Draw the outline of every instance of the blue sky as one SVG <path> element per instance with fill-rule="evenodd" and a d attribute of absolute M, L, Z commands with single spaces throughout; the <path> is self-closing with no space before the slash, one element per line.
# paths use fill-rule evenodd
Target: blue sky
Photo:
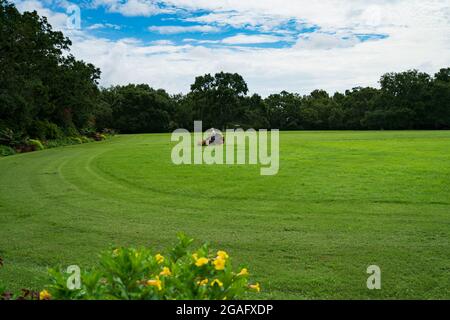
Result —
<path fill-rule="evenodd" d="M 173 93 L 189 91 L 189 86 L 197 75 L 222 71 L 242 73 L 252 91 L 267 95 L 284 89 L 305 94 L 316 88 L 322 88 L 331 92 L 358 86 L 377 86 L 377 81 L 383 73 L 414 68 L 433 73 L 440 67 L 449 66 L 450 15 L 449 2 L 445 0 L 394 0 L 346 0 L 298 1 L 284 0 L 93 0 L 78 1 L 56 0 L 14 0 L 20 10 L 35 10 L 48 17 L 53 26 L 68 35 L 73 41 L 72 53 L 79 58 L 93 63 L 103 71 L 101 85 L 107 85 L 145 82 L 155 87 L 162 87 Z M 67 21 L 73 14 L 74 5 L 81 12 L 80 29 L 71 28 Z"/>
<path fill-rule="evenodd" d="M 280 48 L 292 46 L 299 35 L 312 33 L 320 30 L 320 26 L 305 23 L 294 18 L 284 18 L 277 23 L 276 28 L 265 29 L 263 25 L 244 23 L 240 25 L 228 25 L 218 22 L 207 23 L 195 21 L 214 14 L 215 10 L 195 9 L 188 10 L 158 3 L 161 12 L 156 12 L 152 15 L 136 13 L 132 14 L 125 14 L 119 10 L 112 9 L 107 5 L 101 5 L 91 1 L 72 1 L 71 3 L 79 6 L 81 10 L 81 28 L 89 30 L 92 35 L 113 40 L 118 40 L 122 38 L 135 38 L 147 43 L 169 41 L 175 44 L 182 45 L 187 42 L 208 47 L 220 45 L 230 47 L 234 45 L 264 48 Z M 67 2 L 57 1 L 44 2 L 42 3 L 55 12 L 66 13 Z M 388 36 L 381 34 L 354 34 L 362 41 L 377 40 Z M 220 11 L 231 15 L 240 14 L 234 10 Z"/>

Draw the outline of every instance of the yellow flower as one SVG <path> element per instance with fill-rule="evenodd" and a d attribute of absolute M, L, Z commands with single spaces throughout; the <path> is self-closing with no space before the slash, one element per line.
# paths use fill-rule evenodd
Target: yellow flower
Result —
<path fill-rule="evenodd" d="M 148 286 L 152 286 L 157 287 L 157 288 L 159 291 L 162 290 L 162 284 L 161 279 L 160 281 L 158 277 L 157 279 L 152 280 L 148 280 L 147 283 Z"/>
<path fill-rule="evenodd" d="M 197 285 L 202 286 L 206 285 L 207 284 L 209 280 L 207 278 L 201 281 L 197 281 Z"/>
<path fill-rule="evenodd" d="M 194 260 L 198 260 L 198 255 L 199 254 L 195 253 L 193 254 L 192 255 L 192 256 Z"/>
<path fill-rule="evenodd" d="M 195 263 L 195 264 L 197 267 L 201 267 L 209 262 L 210 261 L 206 258 L 202 257 L 202 258 L 197 259 Z"/>
<path fill-rule="evenodd" d="M 229 258 L 229 254 L 228 256 L 227 252 L 223 251 L 218 251 L 217 254 L 217 256 L 225 260 Z"/>
<path fill-rule="evenodd" d="M 159 274 L 163 276 L 168 276 L 172 275 L 172 274 L 169 268 L 168 267 L 164 267 L 162 272 Z"/>
<path fill-rule="evenodd" d="M 250 288 L 256 291 L 256 292 L 260 292 L 261 288 L 260 289 L 260 285 L 261 284 L 257 283 L 253 285 L 249 285 L 249 289 Z"/>
<path fill-rule="evenodd" d="M 213 261 L 213 265 L 214 265 L 216 270 L 224 270 L 225 266 L 225 261 L 226 263 L 225 259 L 224 259 L 219 256 Z"/>
<path fill-rule="evenodd" d="M 238 276 L 245 276 L 249 275 L 248 269 L 247 268 L 243 268 L 237 275 Z"/>
<path fill-rule="evenodd" d="M 51 298 L 51 294 L 46 290 L 44 290 L 40 292 L 39 295 L 40 300 L 50 300 Z"/>
<path fill-rule="evenodd" d="M 164 257 L 159 253 L 155 255 L 155 258 L 158 264 L 160 264 L 164 262 Z"/>
<path fill-rule="evenodd" d="M 211 282 L 211 286 L 214 286 L 216 284 L 220 287 L 224 286 L 223 285 L 223 284 L 220 280 L 216 279 Z"/>

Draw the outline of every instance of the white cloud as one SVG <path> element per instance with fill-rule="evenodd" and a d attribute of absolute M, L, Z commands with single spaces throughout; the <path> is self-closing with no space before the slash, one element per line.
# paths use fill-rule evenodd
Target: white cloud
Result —
<path fill-rule="evenodd" d="M 218 28 L 213 26 L 205 25 L 196 25 L 192 26 L 152 26 L 148 28 L 149 31 L 156 32 L 162 34 L 168 34 L 189 33 L 195 32 L 208 33 L 213 33 L 218 32 L 221 30 Z"/>
<path fill-rule="evenodd" d="M 273 43 L 289 40 L 289 38 L 270 35 L 252 35 L 238 34 L 238 35 L 225 38 L 221 41 L 221 43 L 228 44 L 252 44 Z"/>
<path fill-rule="evenodd" d="M 241 73 L 247 81 L 251 91 L 267 95 L 284 89 L 305 94 L 316 88 L 322 88 L 332 92 L 336 90 L 342 91 L 357 86 L 376 86 L 382 73 L 416 68 L 432 74 L 442 67 L 450 66 L 450 12 L 448 0 L 333 0 L 313 1 L 299 0 L 295 1 L 237 0 L 218 1 L 202 0 L 167 0 L 168 5 L 191 10 L 199 9 L 210 10 L 216 14 L 232 11 L 236 13 L 232 22 L 239 26 L 238 17 L 242 22 L 259 30 L 267 29 L 276 30 L 281 22 L 294 18 L 301 23 L 320 26 L 320 30 L 313 33 L 300 35 L 291 48 L 247 48 L 223 45 L 216 40 L 201 40 L 189 38 L 181 45 L 172 45 L 166 42 L 145 44 L 137 39 L 108 40 L 91 36 L 88 31 L 70 34 L 73 44 L 72 51 L 76 57 L 93 63 L 102 70 L 102 85 L 134 83 L 147 83 L 151 86 L 165 88 L 170 92 L 187 92 L 195 77 L 201 74 L 223 71 Z M 46 9 L 36 0 L 20 1 L 22 8 L 39 6 L 39 13 L 49 16 L 49 20 L 57 28 L 64 25 L 66 16 Z M 360 33 L 386 34 L 388 38 L 382 40 L 362 42 L 354 36 Z M 223 28 L 227 22 L 210 16 L 211 21 L 195 21 L 208 27 Z M 201 41 L 216 41 L 215 46 L 202 46 Z M 172 29 L 172 33 L 177 33 L 181 30 Z"/>
<path fill-rule="evenodd" d="M 357 37 L 353 35 L 343 34 L 330 34 L 317 32 L 304 35 L 300 36 L 294 48 L 301 49 L 323 49 L 327 50 L 352 47 L 356 45 L 361 42 Z"/>
<path fill-rule="evenodd" d="M 173 41 L 169 40 L 155 40 L 157 41 L 152 41 L 151 43 L 152 45 L 163 46 L 173 46 L 176 44 Z"/>
<path fill-rule="evenodd" d="M 186 38 L 182 40 L 182 41 L 186 43 L 191 42 L 196 42 L 199 40 L 192 38 Z"/>
<path fill-rule="evenodd" d="M 238 35 L 228 37 L 218 40 L 203 40 L 199 39 L 187 38 L 183 39 L 183 43 L 208 44 L 216 44 L 235 45 L 262 44 L 266 44 L 275 43 L 283 41 L 293 41 L 293 37 L 279 36 L 263 34 L 252 35 L 240 34 L 236 34 Z"/>
<path fill-rule="evenodd" d="M 271 15 L 249 11 L 238 12 L 234 11 L 229 11 L 225 12 L 215 12 L 204 15 L 185 18 L 186 21 L 210 24 L 221 26 L 230 26 L 234 28 L 243 28 L 253 30 L 258 30 L 263 32 L 276 31 L 279 26 L 289 21 L 290 17 L 275 15 Z"/>
<path fill-rule="evenodd" d="M 94 7 L 104 6 L 109 12 L 119 13 L 125 16 L 150 16 L 162 13 L 169 13 L 173 11 L 169 8 L 166 8 L 159 5 L 161 1 L 149 0 L 93 0 L 90 4 Z"/>
<path fill-rule="evenodd" d="M 95 23 L 97 24 L 93 24 L 86 28 L 89 30 L 105 29 L 109 29 L 120 30 L 121 28 L 121 26 L 113 24 L 107 23 Z"/>

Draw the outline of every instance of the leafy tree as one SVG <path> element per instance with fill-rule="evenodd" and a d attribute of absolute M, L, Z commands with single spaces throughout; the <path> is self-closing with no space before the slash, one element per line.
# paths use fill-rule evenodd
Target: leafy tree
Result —
<path fill-rule="evenodd" d="M 173 104 L 169 95 L 163 90 L 154 90 L 145 84 L 135 85 L 131 84 L 126 86 L 118 86 L 107 89 L 103 91 L 103 101 L 111 106 L 112 114 L 112 127 L 124 133 L 166 132 L 169 130 L 170 121 L 170 117 L 173 111 Z"/>
<path fill-rule="evenodd" d="M 253 94 L 252 96 L 243 98 L 241 102 L 241 107 L 238 115 L 236 121 L 242 126 L 240 127 L 258 129 L 265 128 L 269 128 L 269 122 L 267 118 L 267 107 L 262 97 L 257 94 Z"/>
<path fill-rule="evenodd" d="M 365 88 L 357 87 L 351 90 L 347 90 L 343 96 L 335 95 L 336 99 L 335 100 L 337 104 L 341 106 L 343 117 L 343 126 L 342 128 L 354 130 L 369 129 L 362 121 L 367 113 L 376 109 L 376 105 L 379 99 L 379 90 L 369 87 Z"/>
<path fill-rule="evenodd" d="M 382 76 L 380 81 L 381 87 L 381 97 L 385 110 L 389 109 L 391 114 L 395 114 L 400 118 L 402 114 L 414 117 L 410 121 L 410 126 L 405 127 L 406 122 L 398 123 L 397 129 L 425 129 L 430 125 L 421 121 L 425 118 L 429 107 L 430 95 L 430 89 L 432 81 L 431 77 L 425 73 L 421 73 L 416 70 L 411 70 L 406 72 L 396 73 L 389 73 Z"/>
<path fill-rule="evenodd" d="M 92 65 L 77 60 L 67 53 L 71 44 L 70 40 L 60 32 L 54 31 L 45 17 L 41 17 L 35 12 L 25 12 L 21 14 L 14 5 L 4 0 L 0 0 L 0 71 L 0 126 L 8 128 L 28 134 L 36 130 L 36 121 L 48 121 L 64 128 L 73 128 L 78 129 L 93 123 L 92 115 L 97 103 L 98 93 L 97 82 L 101 72 Z"/>
<path fill-rule="evenodd" d="M 194 114 L 196 119 L 203 120 L 206 126 L 216 127 L 224 129 L 235 119 L 238 112 L 239 106 L 243 96 L 247 94 L 248 90 L 247 85 L 242 76 L 236 73 L 235 74 L 220 72 L 212 76 L 208 74 L 196 78 L 194 84 L 191 85 L 191 94 L 193 97 Z"/>
<path fill-rule="evenodd" d="M 434 80 L 432 85 L 430 94 L 431 98 L 427 112 L 426 117 L 426 123 L 428 123 L 430 129 L 450 129 L 450 68 L 441 69 L 437 74 L 435 74 Z"/>

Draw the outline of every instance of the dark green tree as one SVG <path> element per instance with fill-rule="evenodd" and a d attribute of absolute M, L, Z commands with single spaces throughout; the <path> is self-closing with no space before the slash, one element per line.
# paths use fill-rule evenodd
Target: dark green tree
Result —
<path fill-rule="evenodd" d="M 77 60 L 67 53 L 72 42 L 60 32 L 54 31 L 45 17 L 40 17 L 35 11 L 20 13 L 14 5 L 4 0 L 0 0 L 0 127 L 12 129 L 27 134 L 35 134 L 42 137 L 42 133 L 36 132 L 44 123 L 55 124 L 65 129 L 72 129 L 76 130 L 87 126 L 94 125 L 95 120 L 92 116 L 96 107 L 98 96 L 97 82 L 101 72 L 92 65 Z"/>
<path fill-rule="evenodd" d="M 151 88 L 145 84 L 135 85 L 131 84 L 126 86 L 118 86 L 105 89 L 102 93 L 103 101 L 111 106 L 111 116 L 112 120 L 111 127 L 118 130 L 123 133 L 168 132 L 170 126 L 170 120 L 174 110 L 173 99 L 163 90 L 156 90 Z"/>
<path fill-rule="evenodd" d="M 208 74 L 196 78 L 194 84 L 191 85 L 191 92 L 196 120 L 203 120 L 204 126 L 224 129 L 234 121 L 239 112 L 239 108 L 242 97 L 246 95 L 248 91 L 247 85 L 242 76 L 236 73 L 227 73 L 221 72 L 212 76 Z"/>

